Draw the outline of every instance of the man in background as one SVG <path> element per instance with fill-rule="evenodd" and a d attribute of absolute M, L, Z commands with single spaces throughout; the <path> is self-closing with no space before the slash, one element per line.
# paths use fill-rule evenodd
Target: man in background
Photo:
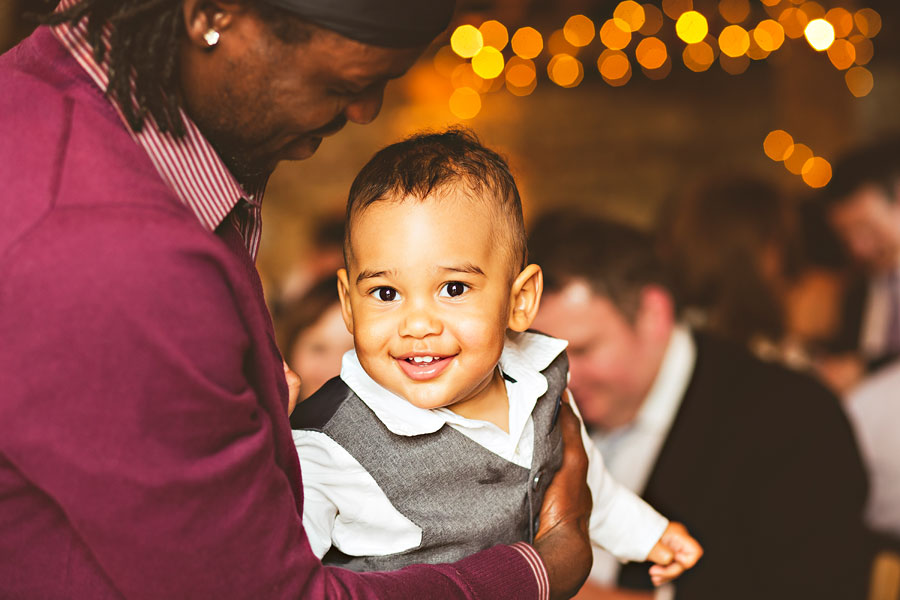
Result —
<path fill-rule="evenodd" d="M 812 379 L 757 359 L 744 349 L 688 329 L 677 322 L 677 304 L 658 265 L 650 238 L 626 227 L 584 215 L 560 213 L 537 222 L 529 243 L 530 259 L 545 270 L 545 292 L 534 328 L 568 340 L 572 393 L 613 476 L 672 517 L 685 523 L 707 550 L 702 561 L 673 586 L 656 592 L 656 598 L 731 599 L 862 598 L 865 590 L 862 514 L 866 491 L 865 477 L 851 431 L 835 397 Z M 652 598 L 653 593 L 638 565 L 620 566 L 598 550 L 591 579 L 577 598 Z"/>

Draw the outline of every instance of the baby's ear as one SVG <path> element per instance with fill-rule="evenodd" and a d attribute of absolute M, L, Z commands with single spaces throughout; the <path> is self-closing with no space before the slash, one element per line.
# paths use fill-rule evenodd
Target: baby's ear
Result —
<path fill-rule="evenodd" d="M 353 323 L 352 308 L 350 300 L 350 292 L 348 274 L 347 270 L 342 268 L 337 271 L 337 289 L 340 300 L 341 310 L 343 319 L 348 330 L 352 335 L 354 331 Z"/>
<path fill-rule="evenodd" d="M 527 330 L 531 325 L 536 316 L 539 307 L 543 286 L 543 277 L 541 268 L 535 264 L 530 264 L 521 271 L 512 284 L 510 295 L 510 313 L 508 323 L 508 328 L 514 331 L 521 332 Z"/>

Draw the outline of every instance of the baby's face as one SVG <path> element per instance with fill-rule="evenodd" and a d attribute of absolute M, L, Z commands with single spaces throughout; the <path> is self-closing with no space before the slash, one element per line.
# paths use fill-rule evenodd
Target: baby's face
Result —
<path fill-rule="evenodd" d="M 354 337 L 355 347 L 362 366 L 375 381 L 420 408 L 434 408 L 476 401 L 486 394 L 503 347 L 505 333 L 510 316 L 510 284 L 508 254 L 495 243 L 506 236 L 491 234 L 492 228 L 501 227 L 488 207 L 454 192 L 436 199 L 377 202 L 353 218 L 348 272 L 339 274 L 345 289 L 345 319 Z"/>

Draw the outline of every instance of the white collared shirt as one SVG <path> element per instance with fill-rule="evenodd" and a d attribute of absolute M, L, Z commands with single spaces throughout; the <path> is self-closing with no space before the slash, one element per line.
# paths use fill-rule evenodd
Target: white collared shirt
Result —
<path fill-rule="evenodd" d="M 370 474 L 343 448 L 325 434 L 317 431 L 295 430 L 293 434 L 303 471 L 304 499 L 303 522 L 313 550 L 321 558 L 333 544 L 345 553 L 360 556 L 380 556 L 414 548 L 421 543 L 422 530 L 393 507 Z M 490 422 L 465 418 L 446 408 L 428 410 L 417 407 L 379 385 L 365 372 L 353 350 L 345 353 L 340 377 L 393 434 L 409 436 L 433 433 L 446 424 L 502 458 L 529 469 L 533 451 L 534 427 L 531 415 L 537 401 L 547 390 L 547 380 L 541 372 L 565 349 L 567 342 L 541 335 L 523 333 L 508 336 L 498 365 L 504 374 L 509 402 L 509 434 Z M 590 523 L 591 541 L 608 549 L 621 560 L 644 560 L 669 522 L 638 497 L 616 482 L 605 469 L 602 458 L 582 427 L 583 440 L 589 457 L 588 480 L 594 502 Z"/>
<path fill-rule="evenodd" d="M 592 438 L 604 456 L 609 472 L 626 487 L 636 493 L 642 493 L 648 481 L 661 449 L 679 409 L 694 368 L 696 357 L 696 346 L 687 328 L 683 326 L 676 326 L 673 330 L 659 371 L 649 392 L 633 422 L 628 425 L 609 432 L 594 433 Z M 591 580 L 601 585 L 614 585 L 618 576 L 619 566 L 614 557 L 601 549 L 595 549 Z M 656 598 L 671 597 L 671 587 L 669 592 L 658 593 Z"/>

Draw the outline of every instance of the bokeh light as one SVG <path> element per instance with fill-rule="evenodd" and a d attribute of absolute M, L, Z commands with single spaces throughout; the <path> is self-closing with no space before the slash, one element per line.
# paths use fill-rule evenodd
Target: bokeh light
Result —
<path fill-rule="evenodd" d="M 723 54 L 733 58 L 741 56 L 745 54 L 749 48 L 750 42 L 748 33 L 744 28 L 739 25 L 731 25 L 724 28 L 720 34 L 718 40 L 719 46 Z"/>
<path fill-rule="evenodd" d="M 663 11 L 671 20 L 676 20 L 684 13 L 693 10 L 693 4 L 692 0 L 662 0 L 662 7 Z"/>
<path fill-rule="evenodd" d="M 825 19 L 835 28 L 835 37 L 840 38 L 847 37 L 851 33 L 854 24 L 853 17 L 849 11 L 841 7 L 831 8 L 826 14 Z"/>
<path fill-rule="evenodd" d="M 746 20 L 750 12 L 750 7 L 749 0 L 719 0 L 719 12 L 726 21 L 732 24 L 739 24 Z"/>
<path fill-rule="evenodd" d="M 469 119 L 473 118 L 480 112 L 482 105 L 481 98 L 478 92 L 471 88 L 463 87 L 455 90 L 451 95 L 449 99 L 449 108 L 453 115 L 460 119 Z"/>
<path fill-rule="evenodd" d="M 882 20 L 880 15 L 874 9 L 868 8 L 864 8 L 857 11 L 854 15 L 854 21 L 859 32 L 868 38 L 872 38 L 878 34 L 882 25 Z"/>
<path fill-rule="evenodd" d="M 593 21 L 584 15 L 574 15 L 567 20 L 563 28 L 564 37 L 567 42 L 576 47 L 584 47 L 591 43 L 595 36 L 595 27 Z"/>
<path fill-rule="evenodd" d="M 516 57 L 512 57 L 508 62 L 506 68 L 506 80 L 508 84 L 518 88 L 525 88 L 531 85 L 536 79 L 536 68 L 533 61 Z"/>
<path fill-rule="evenodd" d="M 864 97 L 870 93 L 874 86 L 874 79 L 870 71 L 864 67 L 857 66 L 848 70 L 845 74 L 845 83 L 852 94 L 856 97 Z"/>
<path fill-rule="evenodd" d="M 609 49 L 620 50 L 628 46 L 631 41 L 632 34 L 627 23 L 620 19 L 613 18 L 606 21 L 602 26 L 600 30 L 600 39 Z"/>
<path fill-rule="evenodd" d="M 831 46 L 835 39 L 835 31 L 833 26 L 829 22 L 822 18 L 817 18 L 809 22 L 804 30 L 804 35 L 811 47 L 817 51 L 825 51 Z"/>
<path fill-rule="evenodd" d="M 653 80 L 662 80 L 670 74 L 672 69 L 672 61 L 670 57 L 668 57 L 661 67 L 654 69 L 647 69 L 642 66 L 642 70 L 647 78 Z"/>
<path fill-rule="evenodd" d="M 549 79 L 561 87 L 569 88 L 577 86 L 581 81 L 583 77 L 583 67 L 581 62 L 576 58 L 567 54 L 560 54 L 552 57 L 547 68 Z"/>
<path fill-rule="evenodd" d="M 613 17 L 619 19 L 627 24 L 630 31 L 635 32 L 639 31 L 644 25 L 646 18 L 643 6 L 633 0 L 624 0 L 617 5 Z"/>
<path fill-rule="evenodd" d="M 757 61 L 766 59 L 771 53 L 761 48 L 756 41 L 754 35 L 755 30 L 750 32 L 749 33 L 749 46 L 746 54 L 750 58 Z"/>
<path fill-rule="evenodd" d="M 543 49 L 543 39 L 540 33 L 535 29 L 531 27 L 522 27 L 516 31 L 511 40 L 511 46 L 515 54 L 524 59 L 532 59 L 538 56 Z"/>
<path fill-rule="evenodd" d="M 830 163 L 825 158 L 814 156 L 805 162 L 801 170 L 801 175 L 804 182 L 809 186 L 813 188 L 821 188 L 828 184 L 832 176 L 832 168 Z"/>
<path fill-rule="evenodd" d="M 642 5 L 644 10 L 645 20 L 643 25 L 638 32 L 646 36 L 656 35 L 660 30 L 664 22 L 663 14 L 661 10 L 653 4 L 646 3 Z"/>
<path fill-rule="evenodd" d="M 694 11 L 687 11 L 679 16 L 676 22 L 676 32 L 679 38 L 688 44 L 693 44 L 702 41 L 706 36 L 708 32 L 708 24 L 707 20 L 701 13 Z"/>
<path fill-rule="evenodd" d="M 449 78 L 456 67 L 463 63 L 463 59 L 456 54 L 449 45 L 445 45 L 438 50 L 433 58 L 434 69 L 442 76 Z"/>
<path fill-rule="evenodd" d="M 779 129 L 770 132 L 766 137 L 763 143 L 764 153 L 771 159 L 778 162 L 782 161 L 788 156 L 792 149 L 794 142 L 792 136 L 783 130 Z"/>
<path fill-rule="evenodd" d="M 479 92 L 485 91 L 490 86 L 485 84 L 485 80 L 475 73 L 470 63 L 466 62 L 457 66 L 451 75 L 450 79 L 452 87 L 456 89 L 461 88 L 469 88 Z"/>
<path fill-rule="evenodd" d="M 804 13 L 808 20 L 824 19 L 826 12 L 823 6 L 817 2 L 812 1 L 802 3 L 799 7 L 800 11 Z"/>
<path fill-rule="evenodd" d="M 832 64 L 839 70 L 845 70 L 850 68 L 854 64 L 856 56 L 855 46 L 845 39 L 838 39 L 827 49 L 827 54 Z"/>
<path fill-rule="evenodd" d="M 658 69 L 664 65 L 668 57 L 667 49 L 663 41 L 655 37 L 646 37 L 636 46 L 635 55 L 639 64 L 646 69 L 650 70 L 654 70 Z"/>
<path fill-rule="evenodd" d="M 798 39 L 804 35 L 804 30 L 809 21 L 807 15 L 798 8 L 792 7 L 784 10 L 778 18 L 778 22 L 782 25 L 785 35 L 792 39 Z"/>
<path fill-rule="evenodd" d="M 858 34 L 850 37 L 848 40 L 854 47 L 856 55 L 855 62 L 858 65 L 864 65 L 871 61 L 874 54 L 874 46 L 870 39 Z"/>
<path fill-rule="evenodd" d="M 804 166 L 808 160 L 814 156 L 813 152 L 807 145 L 800 143 L 796 143 L 792 146 L 792 150 L 784 160 L 785 167 L 792 173 L 796 175 L 800 175 Z"/>
<path fill-rule="evenodd" d="M 485 46 L 473 57 L 471 62 L 473 70 L 477 75 L 484 79 L 493 79 L 499 76 L 503 71 L 505 63 L 503 55 L 497 48 L 490 46 Z"/>
<path fill-rule="evenodd" d="M 508 43 L 509 39 L 508 30 L 503 24 L 496 20 L 488 20 L 481 24 L 478 29 L 482 36 L 484 45 L 493 47 L 499 50 L 503 50 Z"/>
<path fill-rule="evenodd" d="M 784 41 L 785 35 L 782 25 L 778 22 L 772 19 L 768 19 L 760 22 L 753 31 L 753 36 L 754 40 L 762 50 L 769 52 L 775 51 L 781 47 Z"/>
<path fill-rule="evenodd" d="M 479 52 L 484 45 L 482 34 L 478 29 L 471 25 L 466 24 L 456 28 L 451 36 L 451 46 L 454 52 L 464 58 L 470 58 Z"/>
<path fill-rule="evenodd" d="M 714 52 L 710 45 L 704 41 L 686 46 L 682 54 L 682 58 L 685 65 L 691 70 L 695 72 L 702 72 L 708 70 L 716 58 Z"/>
<path fill-rule="evenodd" d="M 570 43 L 567 39 L 563 29 L 558 29 L 551 34 L 547 39 L 546 48 L 551 56 L 559 54 L 568 54 L 575 56 L 579 53 L 580 48 Z"/>
<path fill-rule="evenodd" d="M 745 55 L 741 55 L 734 57 L 728 55 L 723 52 L 719 58 L 720 65 L 723 70 L 731 75 L 739 75 L 745 72 L 749 66 L 750 62 L 750 58 Z"/>
<path fill-rule="evenodd" d="M 597 61 L 598 70 L 604 79 L 608 81 L 616 81 L 620 80 L 627 75 L 630 70 L 630 62 L 624 52 L 617 50 L 608 49 L 603 51 Z"/>

